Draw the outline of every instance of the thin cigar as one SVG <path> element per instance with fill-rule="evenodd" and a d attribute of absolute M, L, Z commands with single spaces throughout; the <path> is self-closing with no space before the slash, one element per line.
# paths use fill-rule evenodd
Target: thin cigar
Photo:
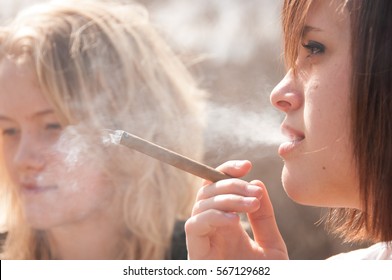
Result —
<path fill-rule="evenodd" d="M 213 168 L 198 162 L 160 146 L 134 135 L 122 130 L 117 130 L 110 134 L 112 142 L 123 145 L 129 148 L 137 151 L 187 172 L 199 177 L 203 178 L 212 182 L 216 182 L 220 180 L 231 178 L 231 177 Z"/>

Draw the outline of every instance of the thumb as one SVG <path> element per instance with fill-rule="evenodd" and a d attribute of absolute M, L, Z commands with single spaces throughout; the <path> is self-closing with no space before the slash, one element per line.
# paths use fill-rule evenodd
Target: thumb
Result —
<path fill-rule="evenodd" d="M 228 161 L 217 167 L 216 169 L 226 174 L 235 178 L 243 177 L 244 176 L 251 170 L 252 166 L 251 162 L 247 160 L 231 160 L 233 161 Z"/>
<path fill-rule="evenodd" d="M 252 213 L 248 213 L 248 217 L 253 233 L 255 241 L 264 249 L 267 255 L 269 250 L 273 250 L 278 251 L 280 256 L 287 258 L 287 249 L 283 239 L 278 228 L 275 218 L 273 207 L 271 202 L 266 188 L 262 182 L 257 180 L 251 182 L 252 185 L 256 185 L 262 188 L 262 196 L 260 199 L 260 205 L 259 209 Z"/>
<path fill-rule="evenodd" d="M 252 166 L 251 162 L 247 160 L 232 160 L 224 163 L 217 167 L 216 170 L 220 171 L 234 178 L 239 178 L 244 176 L 251 170 Z M 204 185 L 210 184 L 211 182 L 206 180 L 203 184 Z"/>
<path fill-rule="evenodd" d="M 222 164 L 217 167 L 216 170 L 220 171 L 231 177 L 235 178 L 239 178 L 245 176 L 252 168 L 252 163 L 248 160 L 229 160 Z M 210 181 L 205 180 L 203 184 L 203 186 L 207 185 L 211 183 Z"/>

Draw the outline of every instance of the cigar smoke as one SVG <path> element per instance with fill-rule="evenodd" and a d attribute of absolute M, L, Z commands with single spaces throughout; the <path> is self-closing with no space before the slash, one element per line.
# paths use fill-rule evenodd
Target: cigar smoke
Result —
<path fill-rule="evenodd" d="M 168 164 L 187 172 L 199 177 L 203 178 L 212 182 L 216 182 L 220 180 L 229 178 L 231 177 L 210 167 L 179 154 L 175 152 L 155 144 L 132 134 L 121 130 L 117 130 L 109 133 L 109 138 L 103 140 L 107 143 L 109 139 L 112 144 L 119 144 L 147 155 Z"/>
<path fill-rule="evenodd" d="M 260 108 L 256 111 L 251 108 L 247 109 L 240 106 L 231 105 L 231 106 L 213 103 L 209 103 L 207 107 L 207 114 L 209 122 L 205 134 L 205 149 L 207 153 L 212 153 L 212 157 L 216 158 L 220 161 L 225 161 L 229 159 L 242 158 L 251 156 L 250 160 L 255 159 L 260 159 L 271 156 L 276 156 L 277 152 L 276 148 L 279 143 L 286 141 L 280 130 L 280 125 L 282 121 L 282 114 L 274 110 L 270 104 L 264 106 L 260 103 Z"/>

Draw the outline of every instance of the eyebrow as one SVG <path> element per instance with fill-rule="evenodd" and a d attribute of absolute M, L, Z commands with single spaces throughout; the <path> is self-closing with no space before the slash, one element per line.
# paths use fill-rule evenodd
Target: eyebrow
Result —
<path fill-rule="evenodd" d="M 54 114 L 54 111 L 52 109 L 48 109 L 46 110 L 40 111 L 32 115 L 31 118 L 38 118 L 46 115 L 53 114 Z M 0 115 L 0 121 L 12 121 L 10 122 L 14 121 L 10 118 L 6 116 Z"/>
<path fill-rule="evenodd" d="M 310 32 L 322 32 L 323 30 L 319 28 L 307 25 L 306 25 L 303 30 L 302 36 L 304 37 L 305 36 Z"/>

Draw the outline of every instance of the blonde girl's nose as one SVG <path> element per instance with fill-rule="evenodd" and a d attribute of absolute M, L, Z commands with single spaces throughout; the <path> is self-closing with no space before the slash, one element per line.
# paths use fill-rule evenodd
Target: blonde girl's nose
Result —
<path fill-rule="evenodd" d="M 17 146 L 14 157 L 14 163 L 17 168 L 21 170 L 41 170 L 44 165 L 44 158 L 43 151 L 38 139 L 31 134 L 22 133 Z"/>

